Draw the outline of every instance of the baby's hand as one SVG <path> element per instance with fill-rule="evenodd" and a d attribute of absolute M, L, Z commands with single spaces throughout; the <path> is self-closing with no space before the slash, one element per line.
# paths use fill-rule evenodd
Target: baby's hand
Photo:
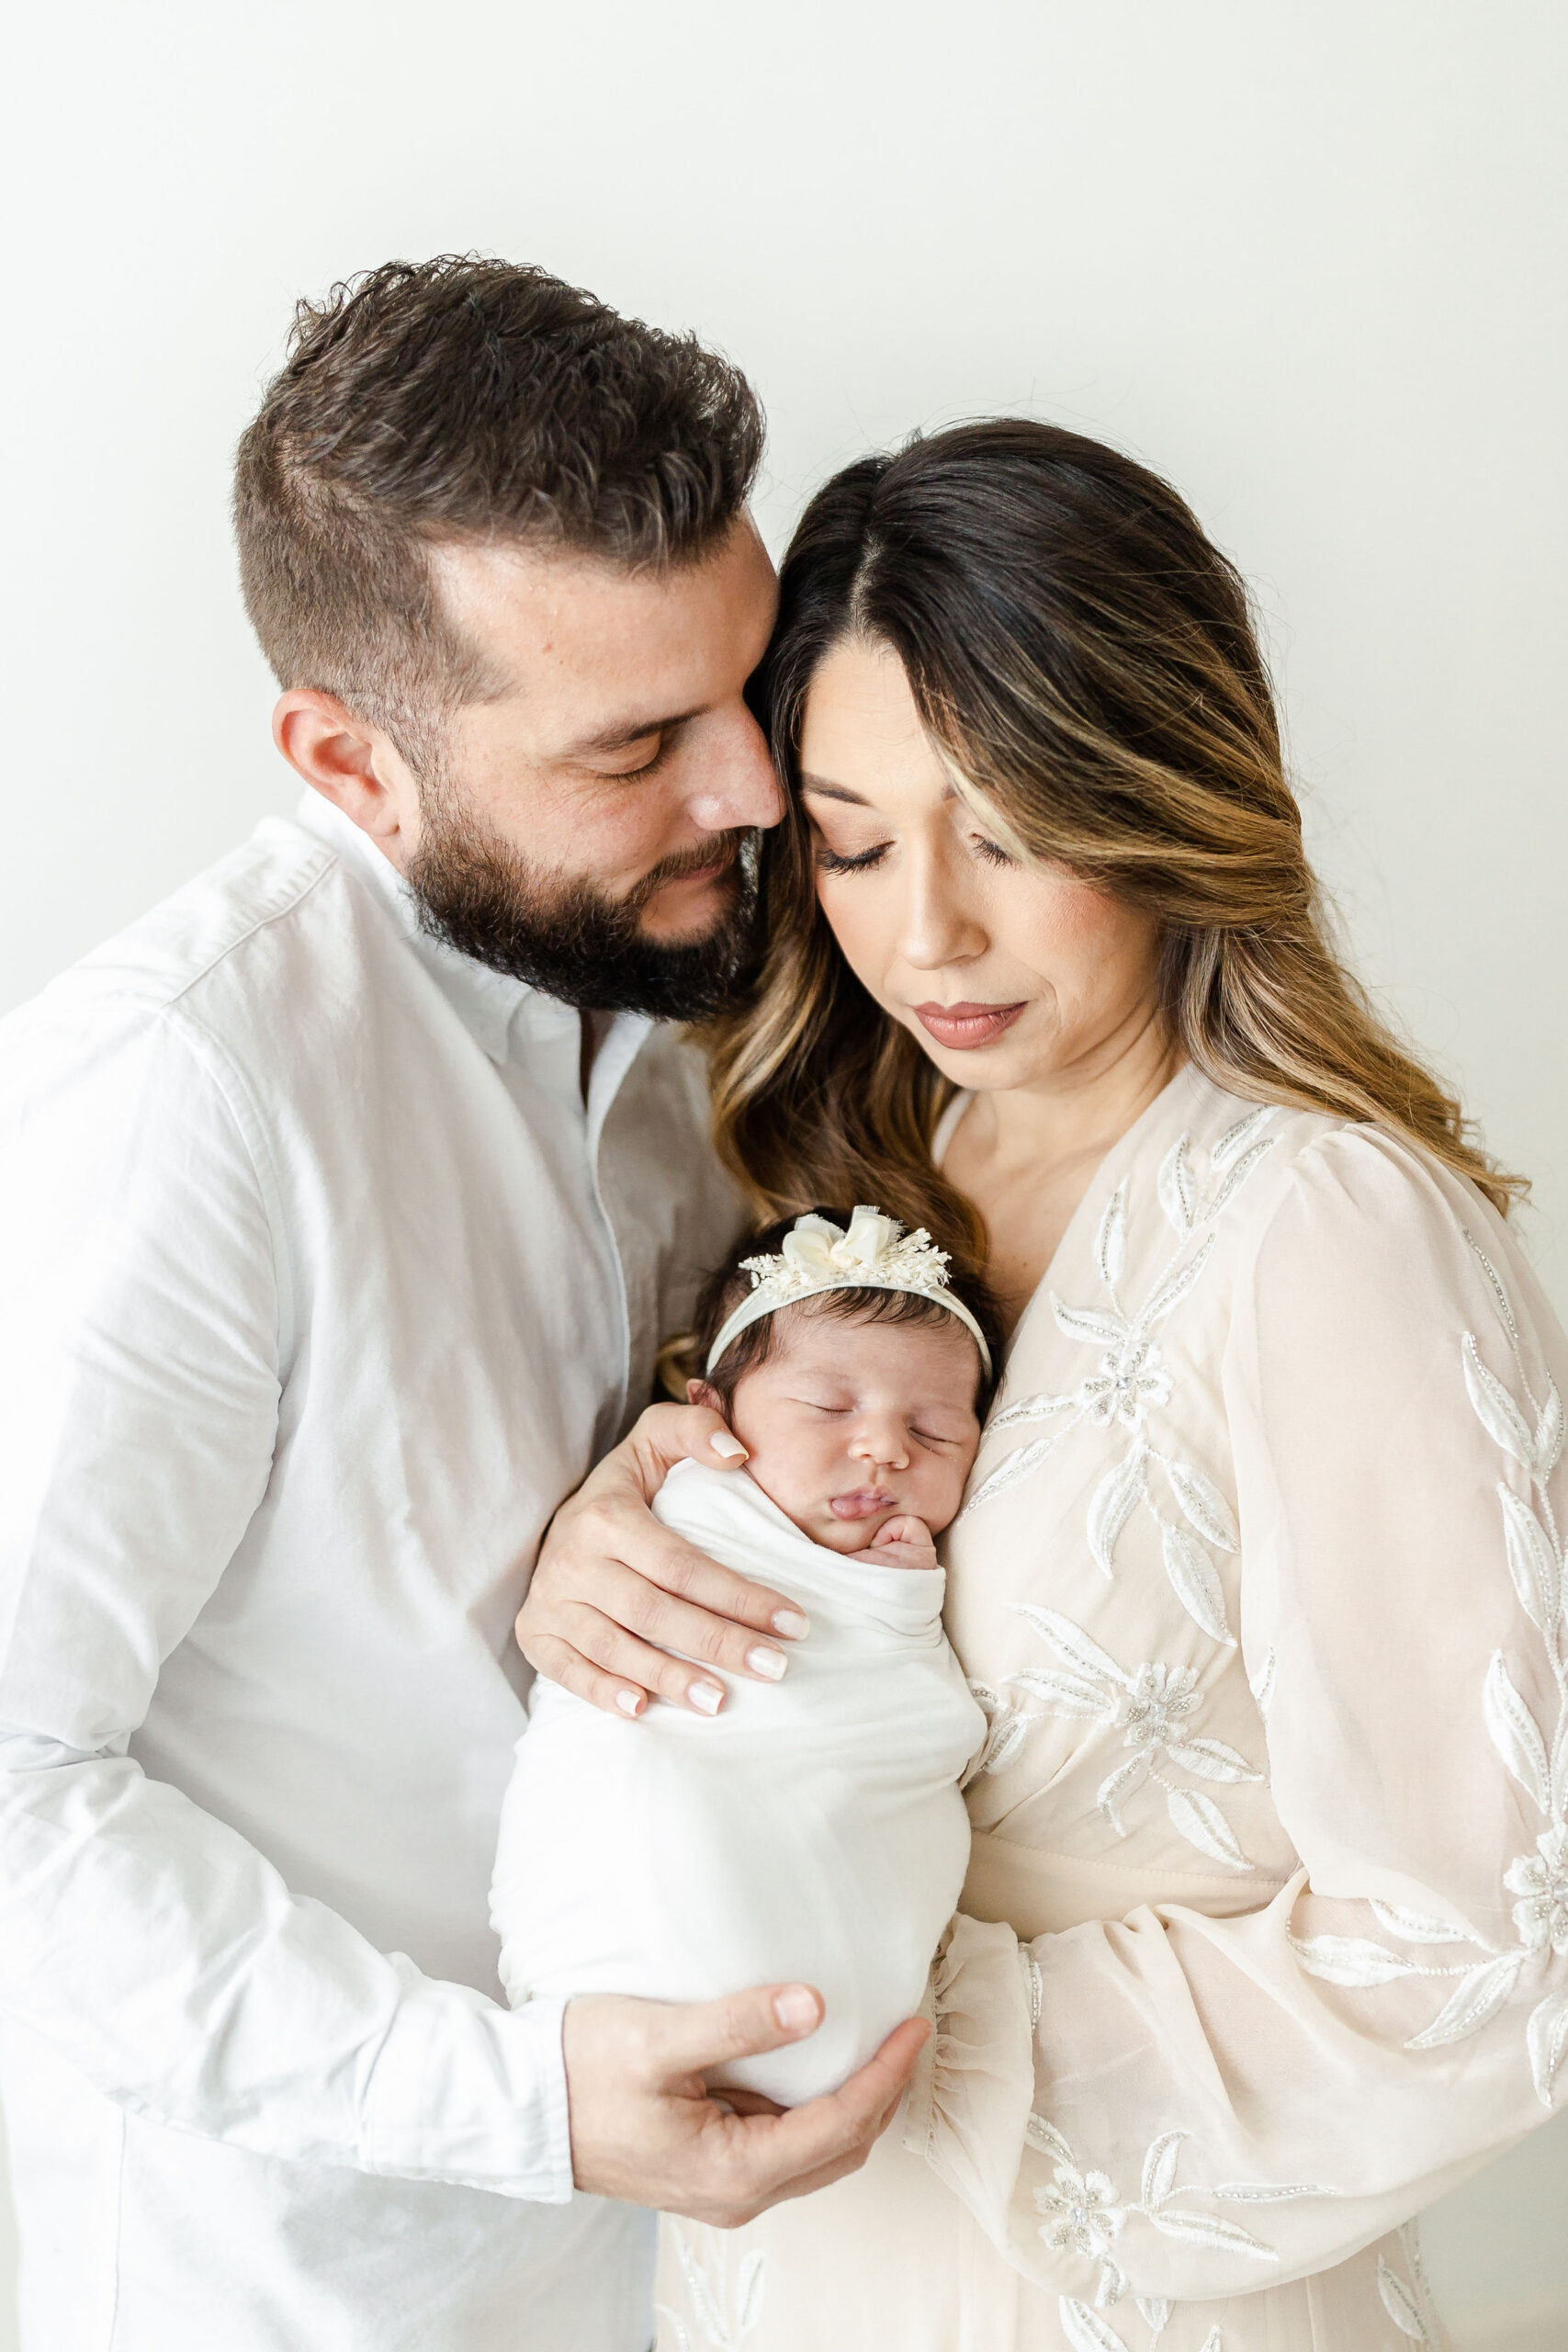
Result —
<path fill-rule="evenodd" d="M 916 1515 L 905 1514 L 887 1521 L 879 1530 L 877 1541 L 861 1555 L 885 1566 L 906 1569 L 932 1569 L 938 1565 L 933 1538 L 927 1524 Z"/>

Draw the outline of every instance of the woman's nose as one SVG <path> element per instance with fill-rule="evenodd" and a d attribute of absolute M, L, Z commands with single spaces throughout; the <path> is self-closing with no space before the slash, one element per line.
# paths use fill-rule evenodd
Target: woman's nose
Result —
<path fill-rule="evenodd" d="M 907 893 L 901 913 L 900 945 L 903 960 L 915 970 L 929 971 L 970 960 L 985 953 L 989 942 L 984 926 L 967 906 L 962 878 L 941 850 L 934 848 L 907 860 Z"/>
<path fill-rule="evenodd" d="M 906 1434 L 900 1422 L 891 1417 L 879 1417 L 862 1425 L 852 1439 L 850 1449 L 852 1456 L 874 1467 L 900 1470 L 908 1467 L 908 1458 Z"/>

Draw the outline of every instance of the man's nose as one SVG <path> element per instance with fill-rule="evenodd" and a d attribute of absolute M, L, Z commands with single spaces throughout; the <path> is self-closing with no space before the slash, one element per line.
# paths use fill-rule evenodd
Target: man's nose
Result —
<path fill-rule="evenodd" d="M 731 723 L 715 730 L 705 749 L 702 776 L 687 805 L 692 820 L 704 830 L 716 832 L 752 827 L 768 828 L 778 822 L 783 813 L 783 801 L 773 764 L 762 731 L 749 709 L 742 706 Z"/>

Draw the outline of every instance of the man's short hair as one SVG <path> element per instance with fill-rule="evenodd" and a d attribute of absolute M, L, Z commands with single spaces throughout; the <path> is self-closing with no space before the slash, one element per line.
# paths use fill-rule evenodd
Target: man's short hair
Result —
<path fill-rule="evenodd" d="M 696 340 L 628 320 L 542 269 L 472 256 L 444 255 L 422 264 L 390 262 L 298 307 L 286 360 L 238 447 L 233 508 L 245 607 L 280 686 L 322 689 L 389 734 L 417 764 L 446 712 L 488 690 L 480 663 L 444 612 L 427 560 L 432 546 L 506 538 L 581 550 L 634 569 L 699 560 L 725 536 L 743 507 L 760 462 L 764 427 L 759 403 L 742 374 Z"/>

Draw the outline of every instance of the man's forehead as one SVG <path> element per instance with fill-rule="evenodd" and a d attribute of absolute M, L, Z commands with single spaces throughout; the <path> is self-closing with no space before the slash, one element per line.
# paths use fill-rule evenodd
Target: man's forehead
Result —
<path fill-rule="evenodd" d="M 771 562 L 749 516 L 712 553 L 694 562 L 662 568 L 631 568 L 579 549 L 513 540 L 438 545 L 430 551 L 432 575 L 448 619 L 483 662 L 487 700 L 525 695 L 543 705 L 570 701 L 573 737 L 632 740 L 647 727 L 703 707 L 712 673 L 760 657 L 772 618 L 774 586 Z"/>

